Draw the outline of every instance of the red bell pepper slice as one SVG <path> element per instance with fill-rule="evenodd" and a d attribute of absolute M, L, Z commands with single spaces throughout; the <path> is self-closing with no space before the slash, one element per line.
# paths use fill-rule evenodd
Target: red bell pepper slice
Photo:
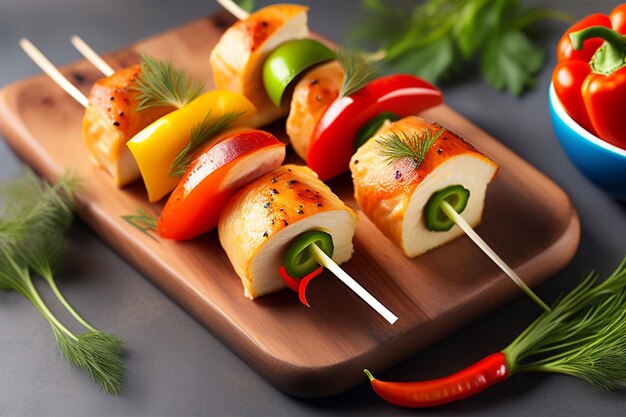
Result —
<path fill-rule="evenodd" d="M 401 74 L 378 78 L 350 96 L 337 98 L 328 108 L 317 124 L 307 154 L 307 165 L 316 172 L 321 180 L 327 180 L 337 176 L 348 170 L 350 159 L 354 152 L 354 143 L 358 130 L 372 118 L 382 112 L 386 111 L 394 113 L 401 117 L 412 115 L 442 103 L 442 93 L 431 84 L 415 76 Z"/>
<path fill-rule="evenodd" d="M 285 145 L 268 132 L 257 130 L 247 130 L 230 135 L 217 144 L 201 152 L 187 170 L 163 209 L 157 225 L 158 232 L 161 237 L 179 240 L 191 239 L 214 228 L 223 209 L 229 199 L 239 187 L 281 164 L 285 154 Z M 253 163 L 257 165 L 250 168 Z"/>

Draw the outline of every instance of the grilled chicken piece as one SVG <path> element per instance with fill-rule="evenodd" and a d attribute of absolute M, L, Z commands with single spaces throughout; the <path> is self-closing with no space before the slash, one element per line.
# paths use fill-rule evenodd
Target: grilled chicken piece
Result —
<path fill-rule="evenodd" d="M 287 114 L 287 106 L 280 108 L 272 103 L 266 93 L 262 78 L 262 71 L 264 62 L 268 55 L 278 46 L 287 40 L 308 38 L 307 13 L 308 7 L 289 4 L 278 4 L 263 8 L 252 14 L 247 19 L 236 22 L 225 32 L 211 53 L 210 59 L 216 89 L 225 89 L 241 93 L 247 97 L 259 111 L 250 122 L 251 126 L 256 127 L 263 126 Z"/>
<path fill-rule="evenodd" d="M 389 163 L 381 153 L 381 145 L 375 141 L 393 132 L 417 133 L 422 134 L 428 128 L 433 136 L 440 130 L 440 126 L 417 117 L 411 116 L 385 126 L 353 155 L 350 164 L 354 185 L 356 201 L 363 212 L 391 241 L 403 250 L 406 256 L 415 257 L 450 241 L 463 234 L 462 230 L 456 225 L 446 232 L 434 232 L 427 229 L 424 220 L 424 207 L 434 193 L 451 185 L 461 185 L 470 191 L 470 197 L 462 216 L 474 228 L 481 222 L 487 185 L 494 179 L 498 171 L 499 166 L 455 134 L 446 130 L 433 144 L 420 166 L 416 169 L 413 161 L 400 161 Z"/>
<path fill-rule="evenodd" d="M 307 72 L 295 86 L 291 102 L 290 112 L 286 124 L 286 130 L 294 151 L 305 161 L 311 139 L 318 122 L 330 104 L 338 97 L 344 77 L 344 73 L 342 68 L 336 60 L 323 64 Z"/>
<path fill-rule="evenodd" d="M 136 163 L 129 150 L 126 146 L 126 142 L 145 127 L 164 115 L 174 110 L 174 107 L 159 107 L 137 111 L 136 91 L 132 88 L 141 70 L 141 65 L 133 65 L 100 80 L 95 83 L 88 97 L 89 101 L 83 120 L 82 129 L 84 139 L 91 156 L 95 164 L 105 169 L 112 176 L 116 186 L 121 187 L 139 178 L 140 174 Z"/>
<path fill-rule="evenodd" d="M 270 172 L 250 183 L 232 197 L 223 211 L 218 223 L 219 239 L 235 270 L 243 282 L 245 296 L 252 299 L 265 294 L 280 290 L 286 286 L 278 273 L 285 252 L 293 240 L 302 233 L 313 229 L 325 231 L 332 236 L 334 247 L 333 260 L 339 264 L 349 260 L 353 252 L 352 240 L 357 220 L 356 214 L 337 197 L 308 167 L 292 165 L 284 165 Z"/>

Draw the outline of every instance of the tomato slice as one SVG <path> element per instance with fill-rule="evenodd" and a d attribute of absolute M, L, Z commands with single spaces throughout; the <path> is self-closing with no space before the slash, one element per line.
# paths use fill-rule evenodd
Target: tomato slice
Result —
<path fill-rule="evenodd" d="M 268 132 L 257 130 L 247 130 L 230 135 L 217 144 L 201 152 L 187 170 L 167 202 L 158 221 L 157 230 L 161 237 L 179 240 L 191 239 L 214 228 L 217 224 L 220 213 L 230 198 L 241 186 L 275 168 L 283 162 L 285 155 L 285 145 Z"/>
<path fill-rule="evenodd" d="M 426 81 L 411 75 L 400 74 L 378 78 L 350 96 L 337 98 L 328 108 L 316 126 L 307 155 L 307 165 L 315 171 L 321 180 L 328 180 L 348 170 L 350 159 L 355 149 L 355 141 L 358 131 L 372 118 L 383 112 L 391 112 L 401 117 L 412 115 L 442 103 L 442 92 Z"/>

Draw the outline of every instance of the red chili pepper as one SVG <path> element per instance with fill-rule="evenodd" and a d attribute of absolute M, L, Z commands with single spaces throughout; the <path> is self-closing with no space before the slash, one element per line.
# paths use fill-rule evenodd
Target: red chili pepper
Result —
<path fill-rule="evenodd" d="M 306 290 L 310 281 L 322 273 L 323 267 L 321 266 L 302 278 L 294 278 L 289 275 L 286 270 L 284 264 L 279 270 L 279 274 L 287 286 L 287 287 L 298 293 L 300 302 L 310 308 L 310 306 L 306 297 Z"/>
<path fill-rule="evenodd" d="M 348 170 L 350 159 L 354 152 L 354 146 L 356 135 L 360 128 L 372 118 L 385 111 L 394 113 L 401 117 L 416 114 L 426 109 L 442 103 L 442 94 L 438 89 L 429 83 L 415 76 L 399 74 L 380 78 L 373 81 L 360 90 L 350 96 L 337 98 L 328 108 L 318 123 L 314 132 L 307 155 L 307 165 L 315 171 L 322 180 L 330 179 Z"/>
<path fill-rule="evenodd" d="M 375 379 L 368 370 L 364 371 L 367 375 L 375 392 L 382 398 L 389 402 L 404 407 L 419 408 L 430 407 L 450 403 L 473 395 L 495 384 L 506 380 L 510 374 L 505 355 L 501 352 L 497 352 L 486 357 L 461 371 L 445 377 L 429 381 L 417 382 L 386 382 Z"/>
<path fill-rule="evenodd" d="M 610 16 L 599 14 L 591 15 L 572 26 L 565 34 L 559 43 L 557 52 L 559 63 L 554 70 L 552 79 L 555 90 L 567 113 L 585 129 L 612 144 L 626 149 L 626 129 L 623 119 L 626 106 L 626 21 L 626 2 L 614 9 Z"/>

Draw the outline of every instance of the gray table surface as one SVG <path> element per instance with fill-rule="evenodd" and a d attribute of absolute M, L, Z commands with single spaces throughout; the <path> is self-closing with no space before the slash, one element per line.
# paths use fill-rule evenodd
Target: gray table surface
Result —
<path fill-rule="evenodd" d="M 378 399 L 366 383 L 344 393 L 327 399 L 301 400 L 284 394 L 274 388 L 205 329 L 78 221 L 69 232 L 69 250 L 57 278 L 68 299 L 93 323 L 124 338 L 127 342 L 126 395 L 109 398 L 82 372 L 71 368 L 56 352 L 50 329 L 29 303 L 15 294 L 0 294 L 0 415 L 139 415 L 298 416 L 313 415 L 373 415 L 588 416 L 626 416 L 626 394 L 600 392 L 575 379 L 557 375 L 519 375 L 471 399 L 436 409 L 417 412 L 393 407 Z M 626 204 L 613 200 L 589 183 L 571 164 L 556 141 L 550 125 L 546 98 L 555 45 L 565 26 L 555 23 L 545 26 L 548 35 L 543 44 L 550 53 L 536 89 L 517 99 L 491 90 L 478 80 L 444 88 L 447 103 L 497 138 L 563 187 L 572 199 L 581 217 L 582 233 L 580 246 L 571 264 L 537 290 L 547 301 L 573 286 L 582 273 L 593 267 L 606 274 L 626 255 Z M 26 35 L 58 65 L 79 59 L 68 41 L 71 34 L 79 34 L 100 51 L 111 51 L 143 38 L 219 10 L 212 1 L 172 0 L 0 0 L 0 86 L 40 72 L 18 48 L 17 39 Z M 388 380 L 437 377 L 458 369 L 494 351 L 500 350 L 538 314 L 535 305 L 521 296 L 507 306 L 471 324 L 450 337 L 383 374 Z M 338 42 L 345 38 L 349 26 L 359 21 L 358 1 L 316 0 L 311 3 L 310 26 Z M 558 7 L 580 17 L 595 10 L 608 12 L 618 1 L 567 0 L 532 3 Z M 0 142 L 0 180 L 18 174 L 21 163 L 4 143 Z"/>

